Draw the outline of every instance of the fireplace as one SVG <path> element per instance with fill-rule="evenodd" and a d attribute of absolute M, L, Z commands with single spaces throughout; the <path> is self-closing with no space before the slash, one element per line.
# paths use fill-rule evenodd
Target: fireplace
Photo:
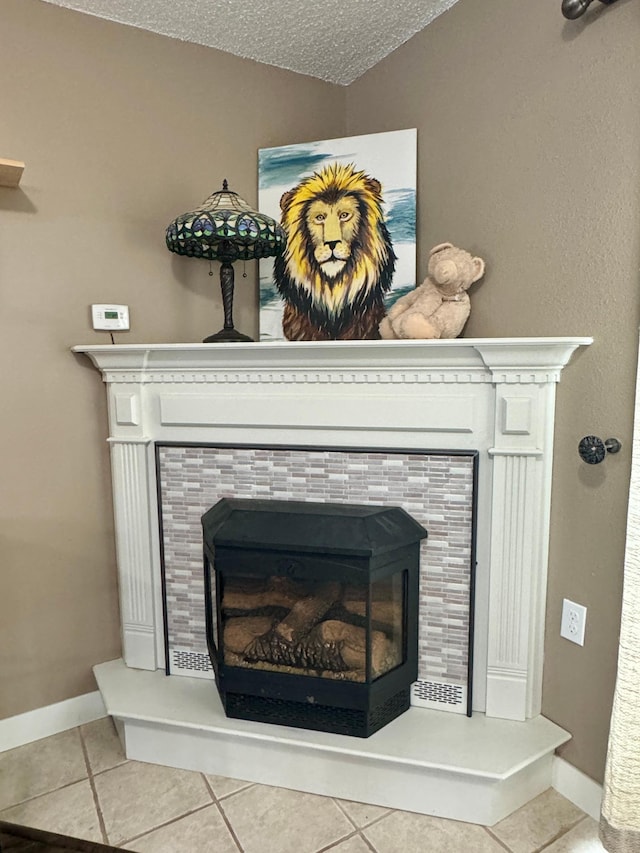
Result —
<path fill-rule="evenodd" d="M 107 390 L 124 660 L 102 664 L 94 670 L 107 711 L 122 724 L 128 758 L 490 825 L 550 786 L 553 751 L 570 736 L 540 715 L 556 384 L 575 350 L 592 342 L 589 337 L 425 341 L 275 342 L 236 345 L 170 344 L 95 345 L 74 347 L 100 368 Z M 162 542 L 158 533 L 157 446 L 184 448 L 184 457 L 202 474 L 200 447 L 239 448 L 225 464 L 234 467 L 248 448 L 275 448 L 279 457 L 293 448 L 369 454 L 462 453 L 477 458 L 477 516 L 472 620 L 473 716 L 414 706 L 367 739 L 228 718 L 209 680 L 164 675 L 168 657 L 163 606 Z M 235 494 L 210 494 L 197 519 L 222 496 L 237 497 L 246 484 L 238 481 Z M 428 520 L 427 555 L 435 554 L 437 525 Z M 405 506 L 403 501 L 384 498 L 370 503 Z M 176 544 L 184 522 L 176 518 Z M 183 591 L 176 583 L 175 599 L 179 605 Z M 166 454 L 167 471 L 174 463 L 173 454 Z M 344 501 L 368 503 L 358 495 Z"/>
<path fill-rule="evenodd" d="M 285 501 L 222 499 L 202 517 L 205 564 L 205 592 L 208 646 L 226 716 L 362 737 L 368 737 L 409 708 L 411 685 L 417 678 L 417 648 L 419 544 L 427 535 L 425 529 L 400 507 Z"/>

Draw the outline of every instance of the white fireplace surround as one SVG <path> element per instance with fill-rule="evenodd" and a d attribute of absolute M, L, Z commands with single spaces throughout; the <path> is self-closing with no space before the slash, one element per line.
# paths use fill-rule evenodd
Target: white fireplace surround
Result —
<path fill-rule="evenodd" d="M 123 707 L 124 680 L 164 668 L 164 637 L 154 444 L 160 442 L 421 450 L 478 451 L 478 470 L 474 668 L 474 708 L 487 725 L 491 718 L 541 725 L 540 711 L 556 382 L 575 350 L 592 342 L 591 337 L 302 343 L 122 345 L 76 346 L 73 352 L 86 354 L 101 371 L 107 387 L 124 667 L 95 672 L 104 695 L 113 675 L 118 709 L 107 707 L 118 719 L 131 721 L 131 731 L 139 729 L 143 713 Z M 487 823 L 545 787 L 539 766 L 520 796 L 469 808 L 413 804 L 413 809 Z M 367 793 L 368 801 L 402 807 L 392 795 Z M 547 752 L 566 739 L 566 732 L 549 729 Z M 172 697 L 190 679 L 169 678 Z M 296 785 L 260 772 L 256 781 Z M 408 715 L 435 713 L 438 718 L 456 716 L 412 708 Z M 445 725 L 478 725 L 474 717 Z M 165 762 L 190 767 L 194 762 L 172 758 Z M 234 769 L 214 761 L 215 771 Z M 207 682 L 192 690 L 207 690 Z"/>

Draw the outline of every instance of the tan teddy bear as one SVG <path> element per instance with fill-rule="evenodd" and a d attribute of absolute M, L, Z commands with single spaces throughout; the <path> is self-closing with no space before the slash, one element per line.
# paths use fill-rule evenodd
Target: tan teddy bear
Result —
<path fill-rule="evenodd" d="M 466 290 L 483 276 L 486 264 L 480 257 L 472 257 L 470 253 L 449 243 L 443 243 L 434 247 L 430 253 L 427 276 L 423 283 L 396 301 L 380 324 L 379 329 L 382 339 L 434 339 L 459 337 L 470 314 L 470 300 Z"/>

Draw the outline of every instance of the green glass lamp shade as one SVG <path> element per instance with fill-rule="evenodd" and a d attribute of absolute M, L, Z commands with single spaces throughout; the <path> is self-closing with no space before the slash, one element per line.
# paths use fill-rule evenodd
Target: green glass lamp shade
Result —
<path fill-rule="evenodd" d="M 252 209 L 249 204 L 236 193 L 228 189 L 227 181 L 223 180 L 223 190 L 215 192 L 203 202 L 200 208 L 181 215 L 171 222 L 166 231 L 166 244 L 169 250 L 177 254 L 221 262 L 220 274 L 225 318 L 224 327 L 218 334 L 207 337 L 204 342 L 251 341 L 248 337 L 239 333 L 233 328 L 232 311 L 234 280 L 232 263 L 238 260 L 251 260 L 276 256 L 284 251 L 286 240 L 285 232 L 275 220 Z"/>

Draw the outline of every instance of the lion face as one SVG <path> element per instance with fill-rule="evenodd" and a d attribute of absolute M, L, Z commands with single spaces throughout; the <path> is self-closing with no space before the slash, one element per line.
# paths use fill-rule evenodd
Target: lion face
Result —
<path fill-rule="evenodd" d="M 380 182 L 353 167 L 332 163 L 300 183 L 281 197 L 282 225 L 287 235 L 287 244 L 284 254 L 275 258 L 274 279 L 285 304 L 283 328 L 286 337 L 291 340 L 317 340 L 379 337 L 377 326 L 384 313 L 384 295 L 390 287 L 395 266 L 395 259 L 389 234 L 384 223 Z"/>
<path fill-rule="evenodd" d="M 351 255 L 351 248 L 360 227 L 360 216 L 356 199 L 352 196 L 343 196 L 334 205 L 319 199 L 310 204 L 305 214 L 306 225 L 313 248 L 313 255 L 325 275 L 332 279 L 344 270 L 346 264 Z"/>

